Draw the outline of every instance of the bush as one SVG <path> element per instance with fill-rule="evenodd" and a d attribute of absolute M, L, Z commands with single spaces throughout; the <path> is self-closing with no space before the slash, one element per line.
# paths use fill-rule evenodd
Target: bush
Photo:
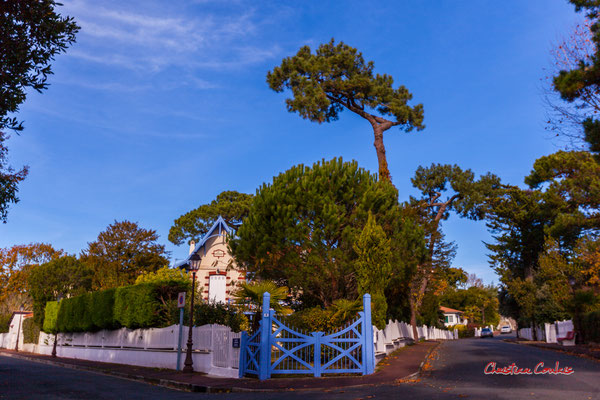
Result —
<path fill-rule="evenodd" d="M 123 326 L 132 329 L 167 326 L 174 323 L 172 309 L 179 292 L 185 292 L 188 287 L 187 284 L 181 281 L 173 280 L 139 284 L 116 289 L 114 307 L 114 320 Z"/>
<path fill-rule="evenodd" d="M 57 320 L 59 312 L 59 303 L 56 301 L 50 301 L 46 303 L 46 304 L 43 322 L 42 330 L 47 333 L 57 333 Z"/>
<path fill-rule="evenodd" d="M 247 329 L 249 325 L 247 317 L 243 314 L 239 312 L 232 306 L 221 303 L 201 303 L 194 306 L 194 326 L 200 326 L 208 324 L 218 324 L 230 327 L 235 332 L 239 332 Z"/>
<path fill-rule="evenodd" d="M 597 310 L 584 314 L 581 320 L 581 329 L 583 337 L 586 342 L 591 342 L 600 343 L 600 310 Z"/>
<path fill-rule="evenodd" d="M 12 314 L 0 314 L 0 333 L 5 333 L 9 332 L 10 323 L 12 316 Z"/>
<path fill-rule="evenodd" d="M 455 326 L 450 326 L 449 325 L 448 330 L 452 331 L 457 330 L 459 338 L 465 338 L 474 337 L 475 331 L 475 327 L 473 326 L 461 325 L 453 325 Z"/>
<path fill-rule="evenodd" d="M 114 329 L 119 327 L 119 324 L 115 321 L 114 314 L 114 308 L 116 288 L 99 291 L 91 293 L 91 317 L 93 329 L 97 330 L 106 329 Z"/>
<path fill-rule="evenodd" d="M 64 299 L 61 302 L 57 319 L 57 328 L 59 332 L 79 332 L 92 331 L 94 327 L 92 321 L 91 294 L 87 293 L 82 295 L 70 298 Z"/>
<path fill-rule="evenodd" d="M 314 332 L 318 331 L 325 332 L 329 332 L 336 328 L 333 323 L 332 319 L 333 315 L 332 310 L 324 309 L 318 306 L 298 311 L 292 314 L 286 318 L 285 322 L 289 324 L 292 328 L 309 332 Z"/>
<path fill-rule="evenodd" d="M 37 344 L 39 340 L 40 328 L 33 318 L 28 318 L 23 321 L 23 343 L 30 343 Z"/>

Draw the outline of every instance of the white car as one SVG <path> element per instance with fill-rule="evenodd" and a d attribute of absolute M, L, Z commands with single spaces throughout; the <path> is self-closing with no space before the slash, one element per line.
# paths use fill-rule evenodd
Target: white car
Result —
<path fill-rule="evenodd" d="M 506 325 L 501 327 L 500 332 L 501 334 L 510 333 L 513 331 L 509 325 Z"/>

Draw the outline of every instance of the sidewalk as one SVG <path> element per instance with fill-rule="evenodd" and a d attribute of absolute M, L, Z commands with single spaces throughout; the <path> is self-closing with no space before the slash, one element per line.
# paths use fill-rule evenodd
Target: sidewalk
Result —
<path fill-rule="evenodd" d="M 600 360 L 600 345 L 579 344 L 574 346 L 565 346 L 555 343 L 548 343 L 540 341 L 531 341 L 515 338 L 504 339 L 504 341 L 532 346 L 566 353 L 582 357 L 591 358 L 591 359 Z"/>
<path fill-rule="evenodd" d="M 13 350 L 0 349 L 0 356 L 5 356 L 18 358 L 81 370 L 90 371 L 177 389 L 196 392 L 266 391 L 291 390 L 324 389 L 364 385 L 376 385 L 394 382 L 419 372 L 421 364 L 427 356 L 439 343 L 434 341 L 427 341 L 416 345 L 403 348 L 387 357 L 378 364 L 378 371 L 371 375 L 363 376 L 344 376 L 316 378 L 312 377 L 284 378 L 273 378 L 265 381 L 249 378 L 238 379 L 213 377 L 200 373 L 187 374 L 173 370 L 141 367 L 127 365 L 96 362 L 91 361 L 57 357 L 21 352 L 17 353 Z"/>

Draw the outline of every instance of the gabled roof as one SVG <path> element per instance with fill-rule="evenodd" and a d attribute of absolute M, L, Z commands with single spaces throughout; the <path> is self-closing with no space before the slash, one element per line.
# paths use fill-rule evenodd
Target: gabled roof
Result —
<path fill-rule="evenodd" d="M 230 227 L 228 225 L 220 215 L 213 225 L 197 244 L 195 246 L 194 250 L 190 253 L 186 259 L 179 261 L 174 264 L 174 267 L 178 268 L 182 268 L 188 264 L 190 256 L 195 253 L 199 252 L 209 239 L 220 236 L 224 234 L 233 234 L 234 230 Z"/>
<path fill-rule="evenodd" d="M 461 314 L 465 312 L 458 310 L 456 310 L 451 308 L 440 306 L 440 310 L 445 313 L 459 313 Z"/>

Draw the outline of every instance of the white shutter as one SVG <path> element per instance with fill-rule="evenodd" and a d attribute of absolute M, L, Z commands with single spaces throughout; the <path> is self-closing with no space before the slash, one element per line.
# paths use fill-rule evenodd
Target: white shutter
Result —
<path fill-rule="evenodd" d="M 226 295 L 226 276 L 222 275 L 211 275 L 209 279 L 209 302 L 218 302 L 225 303 Z"/>

